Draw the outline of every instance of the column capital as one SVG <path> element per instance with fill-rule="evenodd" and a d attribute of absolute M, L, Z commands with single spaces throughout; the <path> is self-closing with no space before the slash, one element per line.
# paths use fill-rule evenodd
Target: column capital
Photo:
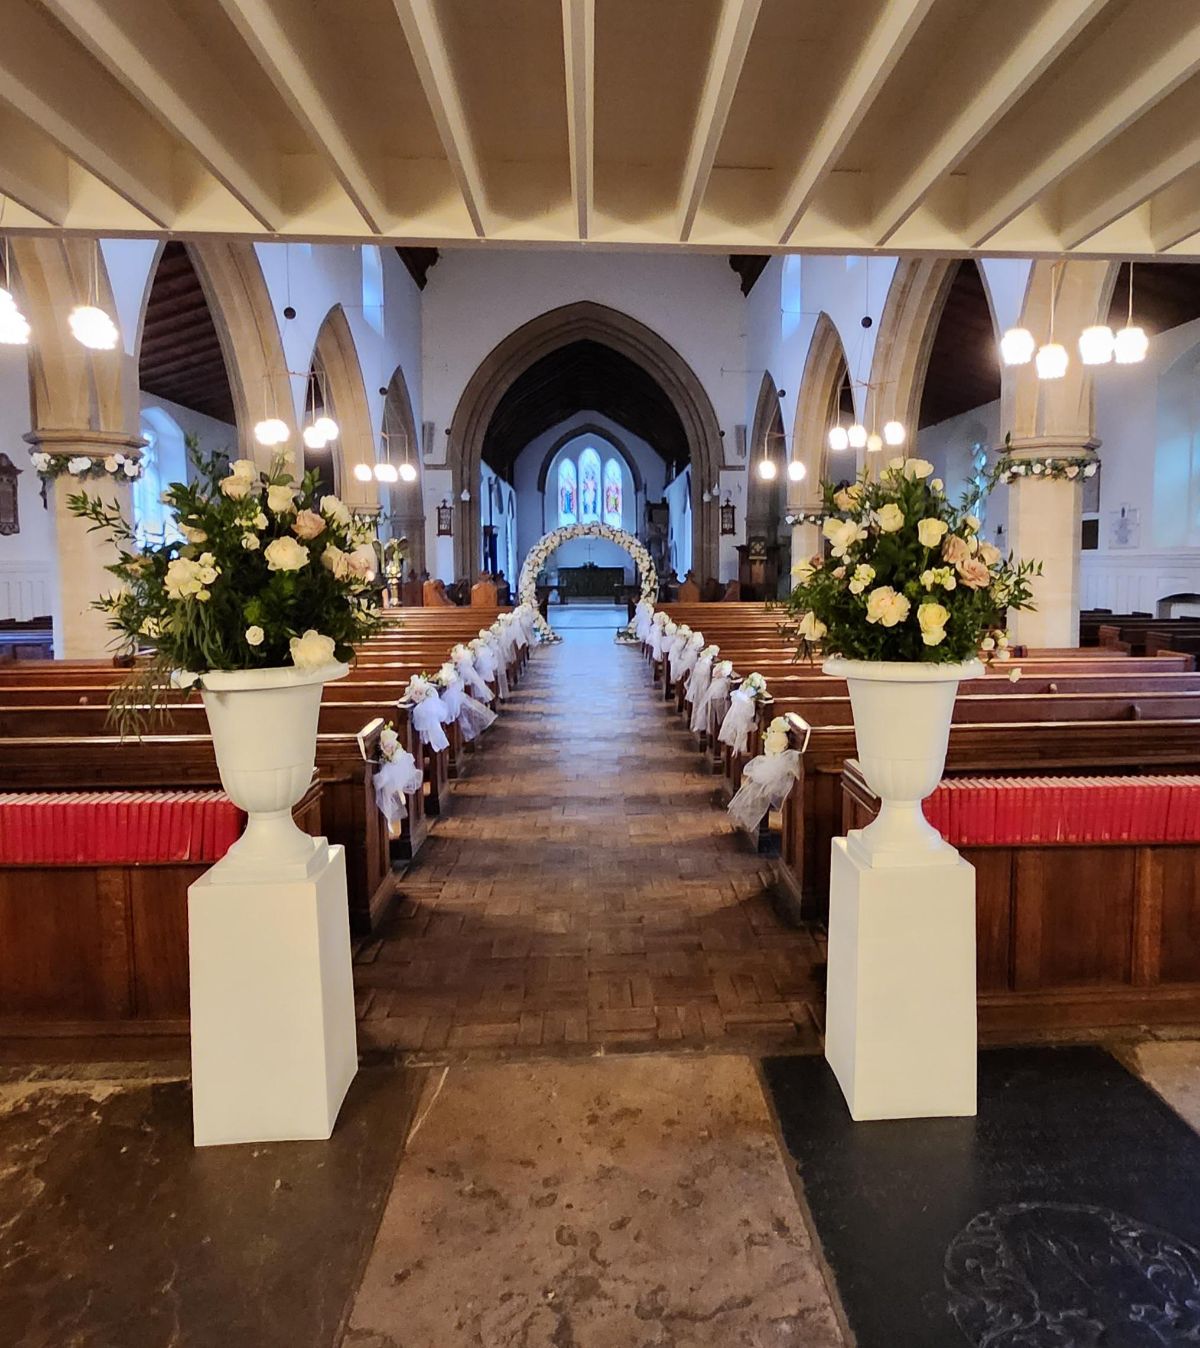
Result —
<path fill-rule="evenodd" d="M 138 459 L 148 442 L 141 434 L 83 429 L 47 429 L 39 428 L 25 434 L 23 438 L 33 451 L 76 457 L 88 457 L 101 460 L 117 452 L 123 453 L 126 458 Z"/>
<path fill-rule="evenodd" d="M 1093 455 L 1103 442 L 1095 436 L 1079 436 L 1057 435 L 1045 436 L 1013 437 L 1007 446 L 1001 445 L 997 451 L 1015 459 L 1043 459 L 1049 457 L 1080 457 Z"/>

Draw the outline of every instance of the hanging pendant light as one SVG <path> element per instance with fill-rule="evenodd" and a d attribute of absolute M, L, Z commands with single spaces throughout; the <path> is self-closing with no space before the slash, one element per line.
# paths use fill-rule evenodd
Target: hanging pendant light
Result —
<path fill-rule="evenodd" d="M 371 482 L 374 476 L 373 470 L 370 465 L 364 463 L 360 463 L 355 465 L 353 472 L 356 480 L 364 483 Z"/>
<path fill-rule="evenodd" d="M 866 447 L 868 434 L 864 425 L 855 422 L 849 429 L 847 433 L 849 447 L 857 450 Z"/>
<path fill-rule="evenodd" d="M 764 457 L 759 463 L 757 467 L 758 476 L 765 481 L 770 481 L 774 480 L 777 474 L 777 468 L 774 462 L 770 458 Z"/>
<path fill-rule="evenodd" d="M 99 242 L 94 242 L 89 274 L 88 302 L 74 307 L 68 317 L 69 326 L 75 339 L 89 349 L 102 350 L 112 350 L 118 345 L 119 332 L 111 317 L 95 302 L 99 297 Z"/>
<path fill-rule="evenodd" d="M 399 469 L 399 477 L 408 484 L 416 481 L 418 476 L 417 469 L 410 462 L 404 462 Z"/>
<path fill-rule="evenodd" d="M 883 440 L 888 446 L 897 447 L 904 444 L 906 437 L 905 427 L 898 420 L 891 420 L 884 425 L 883 432 Z"/>
<path fill-rule="evenodd" d="M 314 421 L 313 428 L 319 432 L 326 442 L 336 439 L 340 432 L 340 428 L 334 419 L 327 415 L 322 415 Z"/>
<path fill-rule="evenodd" d="M 799 482 L 804 480 L 807 474 L 807 470 L 805 464 L 799 460 L 792 460 L 788 466 L 788 477 L 791 482 Z"/>
<path fill-rule="evenodd" d="M 867 437 L 865 448 L 868 453 L 876 453 L 882 450 L 884 442 L 882 437 L 876 432 L 872 431 Z"/>
<path fill-rule="evenodd" d="M 30 325 L 21 312 L 12 294 L 6 289 L 0 287 L 0 345 L 26 345 L 29 341 L 31 330 Z"/>
<path fill-rule="evenodd" d="M 1094 325 L 1083 330 L 1078 341 L 1078 347 L 1081 360 L 1084 365 L 1095 366 L 1111 363 L 1114 355 L 1114 335 L 1109 325 Z"/>
<path fill-rule="evenodd" d="M 1132 324 L 1133 288 L 1133 262 L 1129 263 L 1129 282 L 1127 320 L 1126 326 L 1117 332 L 1114 339 L 1114 355 L 1116 363 L 1124 365 L 1138 363 L 1145 359 L 1148 351 L 1148 338 L 1143 328 Z"/>
<path fill-rule="evenodd" d="M 1038 378 L 1044 380 L 1052 380 L 1064 377 L 1069 364 L 1069 357 L 1065 347 L 1054 340 L 1055 326 L 1055 312 L 1058 265 L 1052 266 L 1050 300 L 1049 341 L 1038 349 L 1035 360 Z"/>
<path fill-rule="evenodd" d="M 1008 366 L 1026 365 L 1033 359 L 1035 350 L 1035 341 L 1031 331 L 1018 327 L 1007 330 L 1003 335 L 1000 342 L 1000 352 L 1003 363 Z"/>
<path fill-rule="evenodd" d="M 849 446 L 848 430 L 840 424 L 832 427 L 828 435 L 828 445 L 831 450 L 837 452 L 846 450 Z"/>
<path fill-rule="evenodd" d="M 317 450 L 324 449 L 328 441 L 316 423 L 306 427 L 301 435 L 306 448 Z"/>
<path fill-rule="evenodd" d="M 290 433 L 288 426 L 283 420 L 277 417 L 270 417 L 256 424 L 255 429 L 255 437 L 258 443 L 270 447 L 284 444 L 288 440 Z"/>

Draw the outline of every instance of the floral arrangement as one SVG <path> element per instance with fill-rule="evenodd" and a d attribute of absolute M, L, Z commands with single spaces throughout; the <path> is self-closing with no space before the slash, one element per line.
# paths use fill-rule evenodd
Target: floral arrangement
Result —
<path fill-rule="evenodd" d="M 999 460 L 995 469 L 995 480 L 1007 485 L 1019 477 L 1041 478 L 1045 480 L 1074 480 L 1079 477 L 1092 478 L 1099 469 L 1100 463 L 1094 455 L 1056 456 L 1035 459 L 1017 458 L 1006 455 Z"/>
<path fill-rule="evenodd" d="M 738 690 L 749 692 L 757 699 L 761 700 L 767 693 L 767 682 L 764 676 L 757 672 L 753 672 L 742 679 Z"/>
<path fill-rule="evenodd" d="M 650 553 L 632 534 L 602 523 L 585 523 L 558 528 L 546 534 L 528 553 L 521 568 L 517 591 L 519 604 L 537 609 L 536 598 L 537 579 L 552 554 L 564 543 L 578 537 L 597 537 L 614 543 L 627 551 L 637 567 L 641 582 L 640 599 L 653 603 L 658 596 L 658 576 Z M 537 610 L 535 625 L 543 640 L 554 639 L 551 627 Z"/>
<path fill-rule="evenodd" d="M 769 724 L 763 738 L 764 753 L 768 755 L 776 755 L 781 753 L 789 747 L 789 737 L 790 727 L 786 716 L 776 716 Z"/>
<path fill-rule="evenodd" d="M 823 526 L 827 516 L 824 512 L 812 512 L 800 511 L 798 512 L 789 512 L 785 517 L 785 522 L 790 525 L 810 525 L 819 527 Z"/>
<path fill-rule="evenodd" d="M 39 478 L 44 482 L 52 481 L 59 477 L 69 476 L 79 481 L 112 478 L 135 480 L 143 474 L 139 457 L 117 453 L 101 458 L 86 455 L 73 455 L 44 451 L 31 451 L 30 456 L 31 463 Z"/>
<path fill-rule="evenodd" d="M 138 549 L 132 528 L 116 508 L 82 491 L 67 498 L 70 510 L 115 541 L 119 559 L 108 568 L 123 588 L 97 602 L 129 652 L 149 646 L 155 654 L 148 667 L 158 682 L 172 670 L 192 673 L 178 682 L 192 683 L 205 672 L 292 666 L 306 670 L 353 658 L 356 646 L 376 629 L 377 615 L 368 588 L 375 573 L 376 552 L 369 537 L 337 496 L 319 495 L 317 475 L 311 472 L 297 485 L 280 457 L 266 473 L 249 460 L 236 460 L 226 473 L 224 456 L 205 456 L 191 446 L 196 482 L 171 484 L 162 500 L 175 513 L 182 538 Z"/>
<path fill-rule="evenodd" d="M 1006 610 L 1032 608 L 1031 578 L 1041 572 L 1040 563 L 1013 561 L 981 537 L 979 518 L 952 507 L 928 460 L 894 458 L 874 483 L 866 474 L 847 487 L 822 485 L 828 515 L 822 530 L 831 555 L 816 558 L 794 570 L 795 587 L 786 605 L 795 618 L 802 651 L 819 642 L 827 652 L 858 660 L 954 663 L 978 656 L 989 639 L 996 650 L 1005 629 Z"/>

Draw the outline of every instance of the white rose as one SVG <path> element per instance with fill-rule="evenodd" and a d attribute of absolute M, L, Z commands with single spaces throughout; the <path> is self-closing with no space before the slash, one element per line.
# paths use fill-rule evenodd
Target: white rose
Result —
<path fill-rule="evenodd" d="M 375 573 L 376 559 L 373 547 L 367 544 L 361 544 L 353 549 L 347 558 L 347 564 L 350 574 L 359 580 L 368 581 L 374 577 Z"/>
<path fill-rule="evenodd" d="M 287 484 L 275 484 L 268 487 L 267 494 L 267 506 L 276 515 L 290 512 L 294 507 L 295 489 Z"/>
<path fill-rule="evenodd" d="M 800 636 L 809 641 L 818 641 L 827 634 L 827 626 L 817 618 L 815 614 L 810 611 L 803 615 L 798 628 Z"/>
<path fill-rule="evenodd" d="M 105 458 L 104 463 L 105 470 L 110 474 L 114 474 L 118 471 L 120 464 L 116 456 L 110 455 Z"/>
<path fill-rule="evenodd" d="M 272 541 L 263 552 L 270 571 L 297 571 L 309 562 L 309 550 L 288 535 Z"/>
<path fill-rule="evenodd" d="M 52 460 L 50 454 L 43 452 L 36 452 L 31 454 L 31 461 L 37 473 L 45 473 L 50 469 Z"/>
<path fill-rule="evenodd" d="M 990 567 L 996 565 L 1001 559 L 1002 555 L 999 549 L 990 543 L 983 541 L 979 544 L 978 555 L 983 562 Z"/>
<path fill-rule="evenodd" d="M 333 662 L 335 645 L 333 639 L 319 633 L 313 629 L 309 629 L 300 637 L 291 638 L 289 644 L 292 664 L 299 669 L 316 669 Z M 278 542 L 290 541 L 282 539 Z"/>
<path fill-rule="evenodd" d="M 903 471 L 905 477 L 911 480 L 917 480 L 929 477 L 933 471 L 933 465 L 928 461 L 916 458 L 905 459 Z"/>
<path fill-rule="evenodd" d="M 254 551 L 259 549 L 261 542 L 257 534 L 250 532 L 242 534 L 241 541 L 242 548 L 248 551 Z"/>
<path fill-rule="evenodd" d="M 857 566 L 853 574 L 848 589 L 854 594 L 860 594 L 874 581 L 876 573 L 873 567 L 865 563 Z"/>
<path fill-rule="evenodd" d="M 247 644 L 253 647 L 257 647 L 262 644 L 265 638 L 265 633 L 261 626 L 253 625 L 246 629 L 244 634 Z"/>
<path fill-rule="evenodd" d="M 68 460 L 67 467 L 69 472 L 74 475 L 79 475 L 85 473 L 91 468 L 93 461 L 89 456 L 74 456 Z"/>
<path fill-rule="evenodd" d="M 260 530 L 266 528 L 269 522 L 267 517 L 260 509 L 256 514 L 252 522 L 253 527 Z"/>
<path fill-rule="evenodd" d="M 830 541 L 832 555 L 836 558 L 844 557 L 850 547 L 866 538 L 867 532 L 865 528 L 853 521 L 843 521 L 835 519 L 827 519 L 823 527 L 823 534 Z"/>
<path fill-rule="evenodd" d="M 907 618 L 911 607 L 910 601 L 890 586 L 883 586 L 873 590 L 867 597 L 867 621 L 889 628 L 896 626 Z"/>
<path fill-rule="evenodd" d="M 254 481 L 243 476 L 230 475 L 220 481 L 219 488 L 224 495 L 231 499 L 240 500 L 249 496 L 254 486 Z"/>
<path fill-rule="evenodd" d="M 905 517 L 899 506 L 893 503 L 887 503 L 877 513 L 877 521 L 882 532 L 888 533 L 900 531 L 905 522 Z"/>
<path fill-rule="evenodd" d="M 944 521 L 934 518 L 926 518 L 918 522 L 918 535 L 921 545 L 930 549 L 938 547 L 942 539 L 948 531 L 948 526 Z"/>
<path fill-rule="evenodd" d="M 934 491 L 939 492 L 944 491 L 944 481 L 939 478 L 933 478 L 930 482 L 930 486 Z"/>
<path fill-rule="evenodd" d="M 337 496 L 329 495 L 322 497 L 319 504 L 320 512 L 338 524 L 349 526 L 352 518 L 350 510 Z"/>
<path fill-rule="evenodd" d="M 138 477 L 141 471 L 140 463 L 133 460 L 126 460 L 123 465 L 123 471 L 125 476 L 132 479 Z"/>
<path fill-rule="evenodd" d="M 322 564 L 326 569 L 330 570 L 336 579 L 341 580 L 347 579 L 350 574 L 348 554 L 330 543 L 325 549 L 321 557 Z"/>
<path fill-rule="evenodd" d="M 921 630 L 923 643 L 927 646 L 939 645 L 945 638 L 945 627 L 950 615 L 945 607 L 936 603 L 924 603 L 918 609 L 918 622 Z"/>
<path fill-rule="evenodd" d="M 392 761 L 399 747 L 399 735 L 391 725 L 385 727 L 380 731 L 379 742 L 381 757 L 387 761 Z"/>
<path fill-rule="evenodd" d="M 981 520 L 973 514 L 969 514 L 964 517 L 964 523 L 967 529 L 976 534 L 981 527 Z"/>

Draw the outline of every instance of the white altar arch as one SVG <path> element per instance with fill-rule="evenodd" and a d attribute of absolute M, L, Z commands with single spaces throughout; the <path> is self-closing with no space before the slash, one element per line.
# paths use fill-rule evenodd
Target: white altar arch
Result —
<path fill-rule="evenodd" d="M 537 631 L 543 641 L 556 640 L 553 629 L 537 608 L 536 593 L 537 576 L 553 553 L 566 542 L 580 537 L 595 537 L 614 543 L 628 552 L 638 569 L 640 585 L 640 599 L 653 604 L 657 598 L 658 582 L 657 572 L 649 552 L 633 534 L 599 522 L 590 522 L 560 527 L 545 534 L 527 555 L 522 565 L 518 583 L 518 603 L 527 604 L 535 610 Z"/>

